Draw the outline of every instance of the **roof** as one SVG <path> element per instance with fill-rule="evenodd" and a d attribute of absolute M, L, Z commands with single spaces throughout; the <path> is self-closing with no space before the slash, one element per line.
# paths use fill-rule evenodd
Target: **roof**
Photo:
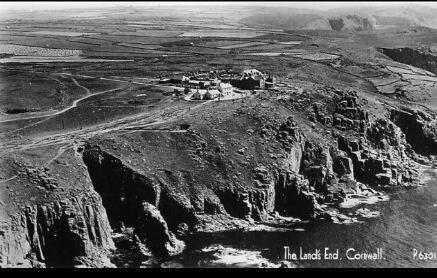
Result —
<path fill-rule="evenodd" d="M 264 75 L 261 72 L 256 69 L 247 69 L 249 70 L 245 70 L 244 69 L 243 74 L 254 75 Z"/>
<path fill-rule="evenodd" d="M 232 88 L 232 85 L 228 83 L 221 83 L 220 82 L 219 87 L 224 88 Z"/>
<path fill-rule="evenodd" d="M 242 76 L 241 80 L 247 80 L 251 79 L 256 81 L 260 80 L 264 80 L 265 78 L 262 76 Z"/>
<path fill-rule="evenodd" d="M 251 78 L 255 80 L 265 79 L 265 78 L 264 74 L 259 71 L 255 69 L 251 69 L 247 70 L 244 70 L 242 74 L 241 79 L 246 79 Z"/>
<path fill-rule="evenodd" d="M 204 94 L 208 92 L 208 90 L 204 89 L 205 90 L 197 90 L 191 89 L 191 92 L 202 94 Z M 219 91 L 215 89 L 212 89 L 210 90 L 209 91 L 212 95 L 213 94 L 217 94 L 221 93 Z"/>
<path fill-rule="evenodd" d="M 184 75 L 180 74 L 173 74 L 171 77 L 171 79 L 186 80 L 189 78 Z"/>

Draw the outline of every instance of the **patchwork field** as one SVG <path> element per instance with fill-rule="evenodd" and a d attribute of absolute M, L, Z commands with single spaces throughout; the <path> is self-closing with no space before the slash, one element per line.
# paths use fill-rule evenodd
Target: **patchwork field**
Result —
<path fill-rule="evenodd" d="M 18 56 L 32 56 L 55 57 L 59 57 L 78 56 L 82 54 L 82 50 L 62 49 L 44 48 L 38 47 L 26 46 L 20 45 L 4 44 L 0 46 L 0 54 L 10 54 Z"/>
<path fill-rule="evenodd" d="M 97 34 L 95 33 L 81 33 L 77 32 L 61 31 L 33 31 L 35 32 L 30 32 L 31 34 L 42 35 L 60 36 L 73 37 Z"/>
<path fill-rule="evenodd" d="M 237 31 L 215 30 L 204 30 L 200 31 L 194 31 L 186 32 L 178 36 L 183 37 L 208 37 L 229 38 L 253 38 L 261 36 L 265 34 L 265 33 L 256 32 L 252 31 Z"/>

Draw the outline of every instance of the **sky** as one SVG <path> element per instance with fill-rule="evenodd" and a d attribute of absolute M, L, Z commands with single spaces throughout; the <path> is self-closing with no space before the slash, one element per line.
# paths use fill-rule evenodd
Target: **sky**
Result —
<path fill-rule="evenodd" d="M 409 4 L 424 5 L 437 8 L 437 2 L 418 2 L 420 1 L 408 2 L 404 1 L 400 2 L 368 2 L 364 1 L 350 2 L 345 1 L 339 2 L 334 1 L 330 2 L 325 1 L 321 2 L 296 1 L 284 2 L 264 1 L 266 2 L 230 2 L 208 1 L 203 2 L 199 1 L 195 2 L 172 2 L 170 1 L 166 2 L 162 1 L 152 2 L 131 2 L 127 1 L 119 2 L 96 2 L 88 1 L 84 2 L 76 1 L 57 2 L 53 1 L 49 2 L 24 2 L 12 1 L 10 2 L 0 2 L 0 10 L 4 11 L 11 10 L 43 10 L 77 8 L 101 8 L 121 6 L 158 6 L 185 5 L 189 6 L 198 5 L 211 5 L 215 4 L 220 5 L 246 5 L 269 6 L 273 7 L 290 6 L 298 8 L 303 8 L 325 10 L 332 8 L 338 8 L 345 7 L 349 8 L 353 7 L 374 6 L 407 5 Z"/>

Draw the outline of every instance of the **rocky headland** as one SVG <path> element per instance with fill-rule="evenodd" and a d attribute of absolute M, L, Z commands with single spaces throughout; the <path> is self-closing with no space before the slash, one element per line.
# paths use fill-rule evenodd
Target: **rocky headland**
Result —
<path fill-rule="evenodd" d="M 30 266 L 34 267 L 71 266 L 115 267 L 116 255 L 127 251 L 153 266 L 159 266 L 160 259 L 179 254 L 185 249 L 184 236 L 191 233 L 212 232 L 240 229 L 272 229 L 289 226 L 298 218 L 302 220 L 350 223 L 355 218 L 340 214 L 337 208 L 355 201 L 384 200 L 384 194 L 394 188 L 413 187 L 420 184 L 420 168 L 435 162 L 437 135 L 435 127 L 436 115 L 429 111 L 416 110 L 373 100 L 358 92 L 327 87 L 288 91 L 268 90 L 241 100 L 205 104 L 180 118 L 139 130 L 118 131 L 92 137 L 60 149 L 58 145 L 43 146 L 38 153 L 27 150 L 14 152 L 2 157 L 1 170 L 8 179 L 2 181 L 0 205 L 6 208 L 1 220 L 0 237 L 1 266 Z M 361 210 L 356 214 L 373 217 L 372 211 Z M 54 159 L 48 159 L 58 152 Z"/>

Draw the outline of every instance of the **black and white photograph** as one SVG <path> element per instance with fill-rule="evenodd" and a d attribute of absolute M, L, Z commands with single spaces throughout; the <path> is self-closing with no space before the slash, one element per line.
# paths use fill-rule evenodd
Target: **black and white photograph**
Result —
<path fill-rule="evenodd" d="M 407 2 L 215 1 L 29 2 L 0 2 L 0 268 L 5 269 L 194 269 L 229 268 L 250 269 L 437 268 L 437 2 Z"/>

